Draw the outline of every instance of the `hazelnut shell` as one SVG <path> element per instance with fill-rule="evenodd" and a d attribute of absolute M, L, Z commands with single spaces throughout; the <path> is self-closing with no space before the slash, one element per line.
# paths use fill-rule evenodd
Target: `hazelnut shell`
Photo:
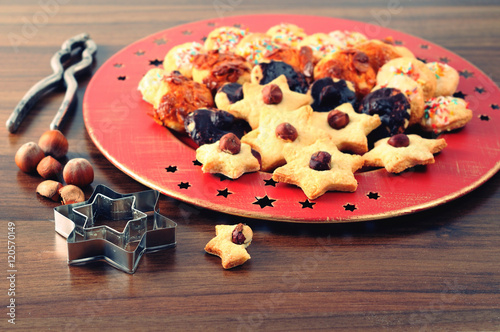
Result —
<path fill-rule="evenodd" d="M 64 180 L 67 184 L 71 184 L 82 188 L 92 183 L 94 179 L 94 172 L 90 162 L 83 158 L 76 158 L 70 160 L 64 167 L 63 172 L 63 176 Z"/>
<path fill-rule="evenodd" d="M 53 157 L 59 159 L 63 157 L 67 154 L 68 150 L 68 142 L 65 136 L 58 130 L 49 130 L 42 134 L 39 140 L 38 144 L 45 154 Z"/>
<path fill-rule="evenodd" d="M 15 163 L 23 172 L 30 173 L 35 171 L 39 162 L 45 157 L 45 155 L 41 148 L 34 142 L 28 142 L 21 146 L 16 153 L 15 158 Z"/>

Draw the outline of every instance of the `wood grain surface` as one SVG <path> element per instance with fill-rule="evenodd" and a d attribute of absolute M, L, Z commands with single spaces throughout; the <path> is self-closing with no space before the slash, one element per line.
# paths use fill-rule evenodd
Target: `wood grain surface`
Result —
<path fill-rule="evenodd" d="M 135 274 L 129 275 L 102 263 L 68 267 L 66 241 L 54 232 L 53 208 L 57 205 L 37 197 L 35 190 L 41 178 L 20 172 L 14 163 L 15 151 L 25 142 L 36 141 L 48 126 L 64 96 L 60 90 L 39 102 L 14 135 L 1 126 L 0 171 L 2 180 L 0 206 L 0 285 L 0 327 L 39 330 L 237 330 L 313 330 L 500 331 L 500 232 L 498 212 L 500 205 L 500 178 L 498 174 L 470 194 L 442 206 L 408 216 L 362 223 L 319 225 L 304 225 L 241 218 L 203 209 L 165 197 L 161 199 L 161 211 L 178 223 L 176 248 L 144 255 Z M 221 0 L 180 2 L 168 1 L 138 1 L 4 0 L 0 5 L 0 115 L 3 123 L 32 84 L 50 73 L 49 60 L 65 38 L 87 31 L 98 45 L 95 70 L 119 49 L 145 36 L 173 26 L 198 20 L 231 15 L 269 13 L 312 14 L 350 19 L 376 24 L 420 37 L 447 48 L 474 64 L 499 84 L 500 28 L 500 7 L 496 1 L 338 1 L 261 1 Z M 83 157 L 92 162 L 95 172 L 95 184 L 104 184 L 123 194 L 147 189 L 116 169 L 94 146 L 85 129 L 80 104 L 62 128 L 70 143 L 68 158 Z M 214 235 L 216 224 L 247 223 L 254 231 L 254 240 L 249 249 L 252 259 L 239 268 L 224 271 L 217 257 L 205 254 L 203 248 Z M 15 224 L 15 295 L 9 295 L 8 230 L 8 223 Z M 9 323 L 10 303 L 15 298 L 15 325 Z M 81 79 L 78 97 L 81 102 L 89 77 Z M 87 198 L 93 189 L 86 188 Z"/>

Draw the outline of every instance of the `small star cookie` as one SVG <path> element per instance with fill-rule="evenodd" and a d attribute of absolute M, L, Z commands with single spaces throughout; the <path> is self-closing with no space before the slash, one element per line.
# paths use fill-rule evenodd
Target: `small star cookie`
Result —
<path fill-rule="evenodd" d="M 287 164 L 276 169 L 272 175 L 273 180 L 299 186 L 310 200 L 316 199 L 328 191 L 335 191 L 354 192 L 357 188 L 358 184 L 353 173 L 363 166 L 363 157 L 356 155 L 345 154 L 339 151 L 334 143 L 329 140 L 322 139 L 306 147 L 299 149 L 290 144 L 286 144 L 283 151 Z M 327 167 L 323 170 L 318 170 L 311 168 L 312 157 L 319 152 L 328 153 L 331 157 Z"/>
<path fill-rule="evenodd" d="M 260 164 L 257 158 L 252 154 L 251 147 L 247 144 L 241 142 L 240 151 L 234 154 L 222 150 L 220 143 L 224 137 L 212 144 L 205 144 L 199 147 L 196 151 L 196 159 L 203 164 L 202 171 L 205 173 L 215 173 L 222 174 L 232 179 L 236 179 L 246 173 L 258 171 L 260 168 Z"/>
<path fill-rule="evenodd" d="M 363 156 L 365 166 L 384 167 L 389 173 L 399 173 L 408 168 L 418 165 L 434 164 L 435 160 L 433 154 L 438 153 L 447 146 L 446 142 L 443 138 L 439 139 L 426 139 L 414 134 L 408 135 L 400 134 L 392 137 L 382 139 L 376 142 L 374 148 L 365 154 Z M 409 141 L 407 146 L 397 147 L 389 144 L 389 140 L 400 135 L 407 136 Z"/>
<path fill-rule="evenodd" d="M 227 111 L 237 117 L 245 119 L 250 125 L 252 129 L 256 129 L 259 125 L 259 118 L 261 110 L 268 109 L 275 111 L 285 111 L 298 109 L 300 106 L 309 105 L 312 101 L 311 97 L 307 95 L 291 91 L 289 87 L 285 76 L 282 75 L 264 86 L 257 83 L 243 83 L 243 99 L 232 104 L 227 107 Z M 282 100 L 278 103 L 269 104 L 264 101 L 264 95 L 266 92 L 267 86 L 270 86 L 274 84 L 280 88 L 282 95 Z"/>
<path fill-rule="evenodd" d="M 289 144 L 295 148 L 312 144 L 319 138 L 325 138 L 330 139 L 330 136 L 325 132 L 314 127 L 311 122 L 311 117 L 313 113 L 312 108 L 308 105 L 292 111 L 277 112 L 274 110 L 267 108 L 262 109 L 260 115 L 261 124 L 257 129 L 250 132 L 242 137 L 242 142 L 249 144 L 252 148 L 261 154 L 262 171 L 271 171 L 285 163 L 285 158 L 282 151 L 285 144 Z"/>
<path fill-rule="evenodd" d="M 449 96 L 439 96 L 441 97 L 432 98 L 426 101 L 425 106 L 425 112 L 420 124 L 422 128 L 426 131 L 438 133 L 454 130 L 462 127 L 472 119 L 473 113 L 469 108 L 469 103 L 462 99 Z"/>
<path fill-rule="evenodd" d="M 204 249 L 207 253 L 221 257 L 223 269 L 229 269 L 241 265 L 251 258 L 246 249 L 250 244 L 253 237 L 253 233 L 250 227 L 241 223 L 236 225 L 215 225 L 216 232 L 216 236 L 207 243 Z"/>
<path fill-rule="evenodd" d="M 346 126 L 338 129 L 336 129 L 329 124 L 328 120 L 330 113 L 328 112 L 314 112 L 312 115 L 312 125 L 316 128 L 323 130 L 329 134 L 339 150 L 352 152 L 358 154 L 362 154 L 368 151 L 368 144 L 367 135 L 381 124 L 380 117 L 376 114 L 372 116 L 367 114 L 362 114 L 355 112 L 355 111 L 350 103 L 345 103 L 334 109 L 346 114 L 348 118 L 348 122 Z"/>

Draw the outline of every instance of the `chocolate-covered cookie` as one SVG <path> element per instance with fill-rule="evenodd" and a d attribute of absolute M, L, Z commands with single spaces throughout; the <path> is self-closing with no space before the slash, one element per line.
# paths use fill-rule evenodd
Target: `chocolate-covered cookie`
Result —
<path fill-rule="evenodd" d="M 279 76 L 284 75 L 287 79 L 288 84 L 291 90 L 300 93 L 306 93 L 309 87 L 306 79 L 304 74 L 296 72 L 292 66 L 284 62 L 271 60 L 270 62 L 262 62 L 255 66 L 252 71 L 251 76 L 251 80 L 262 85 L 268 84 Z"/>
<path fill-rule="evenodd" d="M 317 112 L 328 112 L 345 103 L 349 103 L 355 106 L 356 100 L 356 96 L 353 84 L 341 79 L 332 79 L 330 76 L 314 81 L 310 88 L 311 97 L 313 98 L 312 108 Z"/>
<path fill-rule="evenodd" d="M 221 137 L 228 133 L 234 133 L 239 138 L 251 130 L 251 129 L 247 122 L 234 116 L 226 111 L 214 109 L 198 109 L 187 116 L 185 120 L 185 128 L 187 133 L 196 144 L 201 145 L 218 141 Z"/>
<path fill-rule="evenodd" d="M 370 93 L 364 97 L 360 104 L 359 108 L 359 112 L 371 115 L 378 114 L 382 123 L 372 134 L 378 138 L 396 135 L 396 134 L 403 133 L 408 126 L 410 117 L 411 107 L 405 95 L 399 90 L 395 88 L 381 88 Z"/>

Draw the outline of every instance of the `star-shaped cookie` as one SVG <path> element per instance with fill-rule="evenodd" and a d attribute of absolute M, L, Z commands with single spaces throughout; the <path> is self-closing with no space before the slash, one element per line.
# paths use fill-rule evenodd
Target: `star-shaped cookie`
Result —
<path fill-rule="evenodd" d="M 352 152 L 358 154 L 362 154 L 368 151 L 367 135 L 381 124 L 380 117 L 376 114 L 372 116 L 367 114 L 362 114 L 355 112 L 355 111 L 350 103 L 344 103 L 335 109 L 347 114 L 349 118 L 349 123 L 344 127 L 340 129 L 335 129 L 330 126 L 328 122 L 328 112 L 314 112 L 312 115 L 312 125 L 316 128 L 326 131 L 332 138 L 332 140 L 336 145 L 339 150 Z"/>
<path fill-rule="evenodd" d="M 285 163 L 285 158 L 283 154 L 283 148 L 285 144 L 289 144 L 294 148 L 298 148 L 309 145 L 313 143 L 320 138 L 330 139 L 330 136 L 322 130 L 315 128 L 310 121 L 314 110 L 308 105 L 292 111 L 281 112 L 268 108 L 263 108 L 260 113 L 261 126 L 242 137 L 242 142 L 249 144 L 252 148 L 261 154 L 262 171 L 271 171 Z M 297 133 L 296 139 L 292 142 L 278 137 L 276 133 L 276 128 L 283 123 L 288 123 L 296 129 Z"/>
<path fill-rule="evenodd" d="M 376 142 L 373 149 L 363 155 L 364 165 L 378 167 L 384 167 L 389 173 L 399 173 L 408 168 L 418 165 L 425 165 L 434 163 L 435 161 L 433 154 L 438 153 L 447 146 L 446 142 L 443 138 L 439 139 L 426 139 L 414 134 L 408 135 L 409 141 L 409 145 L 405 147 L 394 147 L 388 143 L 389 138 L 382 139 Z"/>
<path fill-rule="evenodd" d="M 236 154 L 232 154 L 222 151 L 219 145 L 220 141 L 210 144 L 205 144 L 199 147 L 196 151 L 196 159 L 203 164 L 202 169 L 203 173 L 215 173 L 222 174 L 232 179 L 238 178 L 245 173 L 254 172 L 260 170 L 260 165 L 258 159 L 251 153 L 251 148 L 248 144 L 242 143 L 240 152 Z"/>
<path fill-rule="evenodd" d="M 222 265 L 224 269 L 229 269 L 242 264 L 251 258 L 246 249 L 250 244 L 253 237 L 253 233 L 250 227 L 242 224 L 236 225 L 216 225 L 216 236 L 207 243 L 205 247 L 206 252 L 220 257 L 222 261 Z M 240 244 L 233 242 L 233 233 L 238 226 L 242 229 L 240 231 L 243 236 L 238 239 L 244 241 Z"/>
<path fill-rule="evenodd" d="M 252 129 L 256 129 L 259 125 L 260 112 L 264 109 L 269 109 L 275 111 L 285 111 L 298 109 L 300 106 L 309 105 L 312 101 L 311 97 L 305 94 L 298 93 L 290 90 L 285 76 L 281 75 L 274 80 L 265 85 L 261 85 L 257 83 L 243 83 L 243 99 L 232 104 L 227 109 L 227 111 L 237 117 L 245 119 L 250 125 Z M 273 84 L 277 85 L 280 89 L 282 93 L 282 100 L 277 104 L 265 104 L 263 97 L 263 91 L 267 86 Z"/>
<path fill-rule="evenodd" d="M 310 200 L 314 200 L 328 191 L 339 191 L 352 192 L 356 190 L 358 184 L 353 173 L 363 165 L 363 157 L 356 155 L 345 154 L 339 151 L 335 144 L 329 140 L 322 139 L 309 146 L 299 149 L 290 144 L 285 145 L 283 153 L 285 156 L 287 164 L 276 169 L 273 174 L 273 179 L 277 181 L 299 186 Z M 311 156 L 319 151 L 323 151 L 327 152 L 331 155 L 330 170 L 315 170 L 309 167 Z"/>

